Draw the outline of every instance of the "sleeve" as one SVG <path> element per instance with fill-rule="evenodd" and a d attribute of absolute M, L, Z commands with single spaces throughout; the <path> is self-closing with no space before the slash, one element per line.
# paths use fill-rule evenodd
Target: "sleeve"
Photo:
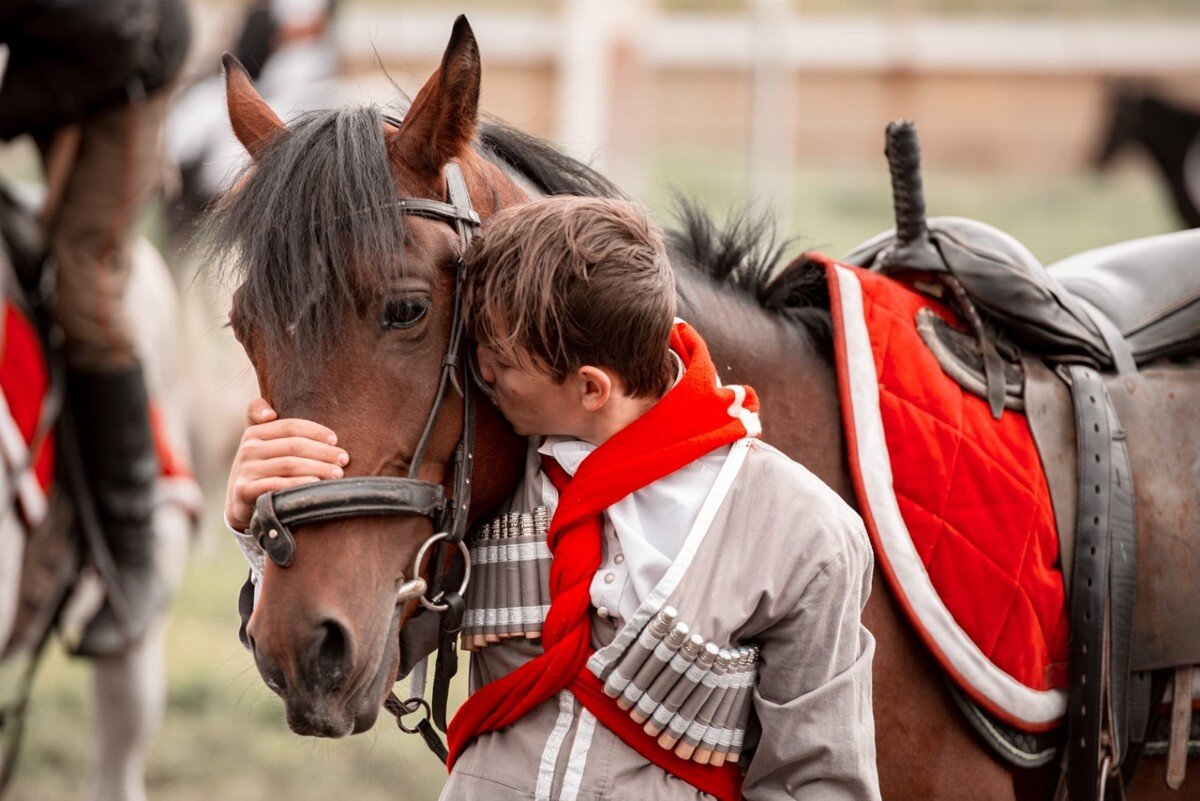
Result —
<path fill-rule="evenodd" d="M 762 730 L 745 778 L 743 793 L 746 801 L 780 801 L 804 797 L 805 801 L 879 800 L 872 701 L 872 664 L 875 641 L 860 619 L 870 591 L 873 565 L 869 542 L 860 522 L 855 521 L 841 551 L 808 583 L 791 612 L 760 636 L 761 659 L 759 680 L 753 696 L 754 713 Z"/>
<path fill-rule="evenodd" d="M 239 592 L 237 603 L 240 622 L 238 634 L 240 642 L 247 650 L 251 649 L 247 631 L 247 626 L 259 593 L 264 566 L 265 554 L 261 547 L 248 532 L 239 530 L 231 525 L 227 518 L 223 518 L 225 526 L 233 536 L 249 565 L 248 575 Z"/>
<path fill-rule="evenodd" d="M 250 568 L 250 581 L 256 588 L 260 583 L 264 568 L 265 553 L 259 544 L 248 531 L 241 531 L 231 525 L 226 517 L 224 521 L 226 527 L 233 536 L 237 544 L 246 558 Z M 257 598 L 257 590 L 254 597 Z"/>
<path fill-rule="evenodd" d="M 82 115 L 94 103 L 124 89 L 126 83 L 137 71 L 140 40 L 151 30 L 155 10 L 144 0 L 63 3 L 37 0 L 19 3 L 15 11 L 0 10 L 0 40 L 10 45 L 9 60 L 0 89 L 0 130 L 6 138 L 65 123 Z"/>

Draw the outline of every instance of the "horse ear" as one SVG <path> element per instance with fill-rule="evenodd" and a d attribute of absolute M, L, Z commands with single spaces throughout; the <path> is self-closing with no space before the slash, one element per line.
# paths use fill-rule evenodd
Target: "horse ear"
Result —
<path fill-rule="evenodd" d="M 399 128 L 389 135 L 387 144 L 390 156 L 397 167 L 410 169 L 427 179 L 436 178 L 449 160 L 463 153 L 470 144 L 476 126 L 481 76 L 481 63 L 476 39 L 465 15 L 459 15 L 456 20 L 440 66 L 418 93 Z"/>
<path fill-rule="evenodd" d="M 252 157 L 257 160 L 266 147 L 278 136 L 287 132 L 286 126 L 257 92 L 248 73 L 236 57 L 226 51 L 222 60 L 225 73 L 228 112 L 233 131 L 238 139 Z"/>

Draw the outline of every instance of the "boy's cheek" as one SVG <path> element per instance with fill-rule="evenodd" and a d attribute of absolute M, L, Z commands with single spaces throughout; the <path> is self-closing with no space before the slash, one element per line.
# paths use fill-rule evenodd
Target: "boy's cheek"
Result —
<path fill-rule="evenodd" d="M 513 402 L 510 394 L 498 385 L 495 389 L 495 402 L 497 407 L 505 418 L 511 423 L 513 415 Z"/>

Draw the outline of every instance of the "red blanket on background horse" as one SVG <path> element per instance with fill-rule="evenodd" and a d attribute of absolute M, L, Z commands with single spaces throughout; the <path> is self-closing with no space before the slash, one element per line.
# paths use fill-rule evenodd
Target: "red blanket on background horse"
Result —
<path fill-rule="evenodd" d="M 47 514 L 49 489 L 54 477 L 55 453 L 53 428 L 40 430 L 50 388 L 50 374 L 36 329 L 20 309 L 9 300 L 0 299 L 0 427 L 0 468 L 15 485 L 15 494 L 21 517 L 27 528 L 37 527 Z M 188 465 L 172 446 L 160 410 L 152 400 L 150 409 L 152 429 L 160 465 L 159 498 L 180 504 L 197 519 L 203 505 L 200 492 Z"/>
<path fill-rule="evenodd" d="M 1058 561 L 1058 541 L 1050 495 L 1036 447 L 1024 415 L 1010 410 L 994 421 L 985 401 L 967 392 L 945 374 L 916 331 L 916 311 L 928 307 L 955 325 L 951 311 L 895 280 L 825 259 L 835 334 L 835 356 L 851 472 L 863 518 L 874 543 L 879 566 L 910 621 L 946 671 L 969 697 L 1000 719 L 1026 732 L 1055 728 L 1064 714 L 1068 634 L 1063 580 Z"/>
<path fill-rule="evenodd" d="M 49 373 L 36 331 L 32 324 L 11 301 L 0 299 L 0 421 L 0 465 L 16 484 L 16 498 L 26 525 L 32 527 L 39 524 L 47 512 L 46 494 L 52 480 L 54 468 L 54 446 L 52 433 L 38 431 L 49 386 Z M 36 442 L 39 433 L 45 434 Z"/>

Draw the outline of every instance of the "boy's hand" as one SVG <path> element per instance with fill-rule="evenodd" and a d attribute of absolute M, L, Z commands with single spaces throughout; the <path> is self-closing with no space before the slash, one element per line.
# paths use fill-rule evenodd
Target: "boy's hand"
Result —
<path fill-rule="evenodd" d="M 337 438 L 333 431 L 317 423 L 302 419 L 277 419 L 277 414 L 263 398 L 256 398 L 247 406 L 247 426 L 234 459 L 227 489 L 225 515 L 229 525 L 239 530 L 247 529 L 257 498 L 264 493 L 325 479 L 343 477 L 343 467 L 349 462 L 348 453 L 336 446 Z"/>

